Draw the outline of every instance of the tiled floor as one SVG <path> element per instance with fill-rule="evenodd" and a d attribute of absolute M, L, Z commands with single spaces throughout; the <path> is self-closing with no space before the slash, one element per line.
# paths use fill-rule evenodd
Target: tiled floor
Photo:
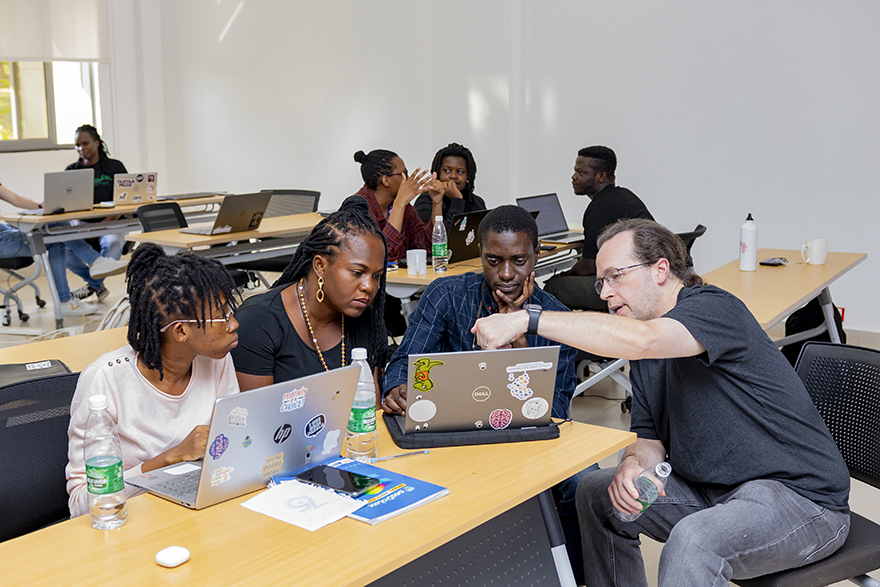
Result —
<path fill-rule="evenodd" d="M 590 395 L 575 398 L 572 405 L 572 413 L 575 420 L 617 429 L 629 429 L 630 415 L 621 413 L 620 402 L 623 398 L 623 389 L 611 380 L 607 379 L 590 389 Z M 50 302 L 44 309 L 37 309 L 31 289 L 26 289 L 22 295 L 25 305 L 25 310 L 31 317 L 27 323 L 21 325 L 14 310 L 10 328 L 24 327 L 40 329 L 46 332 L 54 331 L 54 318 Z M 109 277 L 105 283 L 110 290 L 110 296 L 99 305 L 100 313 L 90 317 L 65 319 L 65 327 L 81 327 L 86 331 L 93 330 L 102 316 L 122 295 L 125 289 L 124 275 Z M 850 502 L 854 510 L 880 523 L 880 491 L 854 480 Z M 649 539 L 644 539 L 642 548 L 648 573 L 648 582 L 651 587 L 656 586 L 656 571 L 662 545 Z M 880 334 L 851 332 L 848 343 L 880 349 Z M 0 326 L 0 347 L 25 342 L 28 338 L 4 333 L 10 329 Z M 616 467 L 617 456 L 604 459 L 600 464 L 603 468 Z M 48 299 L 45 277 L 37 280 L 45 298 Z M 80 287 L 79 279 L 70 274 L 71 288 Z M 772 337 L 782 336 L 781 328 L 776 328 L 770 331 Z M 871 575 L 880 580 L 880 571 Z M 266 275 L 271 283 L 276 275 Z M 5 283 L 5 276 L 1 276 L 1 283 Z"/>

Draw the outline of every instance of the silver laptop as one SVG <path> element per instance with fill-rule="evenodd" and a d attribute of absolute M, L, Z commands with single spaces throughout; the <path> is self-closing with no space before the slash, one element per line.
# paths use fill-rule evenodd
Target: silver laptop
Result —
<path fill-rule="evenodd" d="M 205 235 L 213 235 L 235 233 L 256 230 L 261 222 L 272 196 L 272 192 L 258 192 L 258 193 L 235 195 L 229 195 L 224 198 L 213 224 L 203 225 L 180 229 L 181 233 Z"/>
<path fill-rule="evenodd" d="M 114 174 L 114 200 L 115 205 L 125 205 L 151 203 L 155 202 L 157 197 L 157 172 L 147 172 L 143 173 Z"/>
<path fill-rule="evenodd" d="M 52 172 L 44 174 L 44 191 L 43 208 L 37 209 L 21 210 L 19 214 L 28 215 L 45 215 L 86 210 L 92 210 L 94 198 L 94 172 L 92 168 L 77 170 L 72 170 L 60 172 Z"/>
<path fill-rule="evenodd" d="M 554 393 L 560 346 L 408 355 L 407 408 L 405 414 L 404 433 L 514 429 L 549 425 Z"/>
<path fill-rule="evenodd" d="M 271 476 L 295 474 L 311 466 L 339 458 L 345 439 L 345 434 L 359 375 L 359 367 L 355 365 L 220 398 L 215 403 L 205 454 L 202 461 L 177 463 L 125 480 L 128 484 L 193 509 L 200 509 L 265 487 Z"/>
<path fill-rule="evenodd" d="M 583 233 L 569 230 L 561 205 L 555 193 L 519 198 L 516 199 L 518 205 L 530 212 L 539 212 L 536 220 L 540 241 L 567 243 L 583 240 Z"/>

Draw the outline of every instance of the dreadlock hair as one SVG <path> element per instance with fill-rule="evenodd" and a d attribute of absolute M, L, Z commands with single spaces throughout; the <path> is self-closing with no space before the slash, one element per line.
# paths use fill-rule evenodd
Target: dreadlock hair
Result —
<path fill-rule="evenodd" d="M 467 171 L 467 179 L 464 192 L 462 194 L 466 201 L 471 201 L 474 190 L 475 178 L 477 171 L 477 167 L 473 156 L 470 150 L 466 147 L 457 143 L 450 143 L 436 153 L 431 166 L 431 171 L 435 173 L 439 174 L 443 159 L 447 157 L 460 157 L 466 161 Z"/>
<path fill-rule="evenodd" d="M 608 177 L 613 178 L 615 174 L 617 162 L 616 156 L 613 150 L 604 146 L 593 146 L 579 149 L 578 156 L 588 158 L 594 159 L 593 166 L 596 172 L 604 172 Z"/>
<path fill-rule="evenodd" d="M 390 175 L 393 171 L 393 167 L 392 160 L 399 156 L 395 153 L 388 150 L 376 149 L 367 154 L 362 151 L 357 151 L 354 155 L 354 160 L 361 165 L 361 175 L 368 189 L 375 191 L 377 189 L 380 178 L 384 175 Z"/>
<path fill-rule="evenodd" d="M 167 256 L 161 247 L 153 243 L 143 243 L 133 253 L 126 272 L 127 292 L 131 306 L 127 337 L 130 345 L 139 355 L 142 362 L 149 368 L 159 370 L 160 380 L 164 377 L 160 344 L 162 335 L 159 331 L 164 325 L 179 319 L 197 319 L 199 328 L 204 328 L 212 307 L 221 305 L 223 296 L 229 305 L 236 307 L 234 281 L 222 263 L 190 254 L 175 256 Z"/>
<path fill-rule="evenodd" d="M 384 254 L 383 267 L 387 266 L 387 251 L 384 236 L 370 213 L 366 200 L 360 196 L 350 196 L 343 202 L 338 211 L 334 212 L 317 224 L 308 237 L 299 244 L 290 262 L 272 288 L 291 284 L 308 275 L 312 268 L 313 259 L 317 255 L 331 258 L 336 256 L 346 237 L 353 235 L 375 235 L 382 239 Z M 386 362 L 387 333 L 384 324 L 384 313 L 386 277 L 384 270 L 380 279 L 380 284 L 372 305 L 368 357 L 371 367 L 384 369 Z M 347 356 L 343 357 L 343 362 L 350 363 L 350 352 L 354 345 L 353 329 L 345 329 Z"/>
<path fill-rule="evenodd" d="M 605 228 L 598 238 L 599 249 L 610 239 L 619 234 L 629 231 L 632 235 L 633 251 L 635 258 L 644 264 L 651 264 L 661 259 L 667 259 L 670 265 L 670 272 L 687 287 L 698 285 L 704 285 L 704 280 L 689 267 L 689 256 L 682 240 L 677 235 L 655 221 L 643 219 L 623 219 Z"/>
<path fill-rule="evenodd" d="M 109 158 L 109 150 L 106 144 L 98 133 L 97 129 L 93 126 L 85 123 L 76 129 L 75 133 L 85 133 L 90 135 L 92 139 L 99 143 L 99 147 L 98 151 L 99 155 L 99 160 Z"/>
<path fill-rule="evenodd" d="M 539 245 L 537 224 L 531 214 L 522 207 L 515 205 L 502 205 L 491 210 L 480 223 L 478 229 L 480 242 L 483 242 L 484 236 L 487 232 L 500 233 L 506 232 L 525 233 L 530 239 L 534 250 Z"/>

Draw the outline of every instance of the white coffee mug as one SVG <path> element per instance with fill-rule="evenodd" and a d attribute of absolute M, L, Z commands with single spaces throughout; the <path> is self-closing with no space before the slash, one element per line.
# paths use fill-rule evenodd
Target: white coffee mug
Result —
<path fill-rule="evenodd" d="M 811 239 L 806 241 L 805 245 L 802 248 L 802 257 L 805 262 L 811 265 L 824 265 L 826 261 L 828 249 L 828 243 L 827 239 Z"/>
<path fill-rule="evenodd" d="M 427 273 L 426 256 L 426 250 L 422 249 L 416 249 L 414 250 L 408 250 L 406 254 L 407 256 L 407 273 L 410 275 L 423 275 Z"/>

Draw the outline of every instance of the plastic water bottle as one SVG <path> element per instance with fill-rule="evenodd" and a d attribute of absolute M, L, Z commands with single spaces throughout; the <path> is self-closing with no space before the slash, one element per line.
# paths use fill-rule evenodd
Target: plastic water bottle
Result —
<path fill-rule="evenodd" d="M 740 271 L 756 271 L 757 265 L 757 226 L 749 212 L 747 219 L 741 227 L 739 267 Z"/>
<path fill-rule="evenodd" d="M 346 454 L 349 458 L 363 462 L 369 462 L 378 456 L 378 437 L 376 427 L 376 394 L 372 372 L 367 360 L 367 351 L 363 348 L 354 348 L 351 355 L 353 363 L 360 365 L 361 369 L 347 429 L 346 440 Z"/>
<path fill-rule="evenodd" d="M 667 462 L 661 462 L 653 468 L 644 469 L 634 480 L 634 484 L 639 493 L 638 500 L 642 505 L 642 510 L 634 514 L 626 514 L 615 509 L 615 513 L 622 521 L 631 522 L 637 519 L 657 498 L 664 488 L 672 469 L 671 465 Z"/>
<path fill-rule="evenodd" d="M 89 512 L 93 528 L 104 530 L 117 528 L 125 524 L 127 517 L 127 509 L 123 476 L 122 454 L 115 423 L 107 411 L 107 398 L 103 395 L 94 395 L 89 398 L 90 413 L 86 423 L 84 450 L 89 498 Z"/>
<path fill-rule="evenodd" d="M 435 273 L 442 273 L 447 271 L 448 267 L 448 259 L 447 236 L 442 216 L 436 216 L 434 220 L 434 224 L 432 236 L 432 266 Z"/>

